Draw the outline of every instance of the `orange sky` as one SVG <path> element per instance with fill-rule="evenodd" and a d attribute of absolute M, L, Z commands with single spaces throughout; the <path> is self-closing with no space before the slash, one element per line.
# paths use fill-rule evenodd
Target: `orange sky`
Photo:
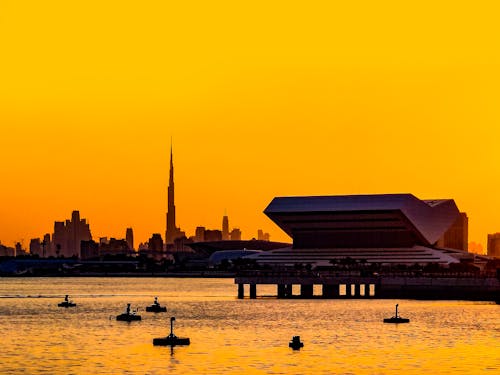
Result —
<path fill-rule="evenodd" d="M 124 237 L 126 227 L 133 226 L 137 242 L 146 240 L 154 232 L 164 233 L 170 138 L 174 140 L 177 223 L 191 235 L 198 224 L 218 229 L 225 209 L 229 215 L 231 227 L 240 227 L 245 238 L 255 237 L 258 227 L 270 232 L 272 240 L 288 239 L 262 212 L 273 196 L 410 192 L 420 198 L 454 198 L 460 209 L 469 213 L 470 240 L 485 244 L 487 233 L 500 231 L 499 157 L 500 127 L 500 62 L 498 8 L 495 1 L 445 2 L 358 1 L 340 5 L 330 1 L 286 2 L 251 1 L 173 2 L 159 1 L 0 1 L 0 110 L 1 150 L 0 241 L 8 245 L 53 231 L 53 221 L 68 219 L 75 208 L 90 221 L 93 236 Z"/>

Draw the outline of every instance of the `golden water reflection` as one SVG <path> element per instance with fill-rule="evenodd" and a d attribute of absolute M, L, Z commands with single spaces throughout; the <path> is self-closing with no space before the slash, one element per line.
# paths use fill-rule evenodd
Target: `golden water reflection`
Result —
<path fill-rule="evenodd" d="M 270 298 L 236 300 L 236 287 L 231 279 L 183 279 L 127 278 L 119 279 L 87 278 L 47 279 L 0 279 L 0 328 L 4 338 L 0 358 L 2 373 L 18 374 L 165 374 L 170 373 L 197 374 L 390 374 L 415 374 L 500 373 L 498 346 L 500 339 L 500 306 L 496 304 L 458 301 L 328 300 L 278 300 Z M 170 316 L 176 316 L 175 331 L 177 335 L 191 338 L 191 345 L 186 347 L 154 347 L 151 339 L 169 334 Z M 139 322 L 118 322 L 113 318 L 123 310 L 127 302 L 138 308 L 143 320 Z M 400 303 L 400 314 L 411 319 L 411 323 L 404 325 L 384 325 L 381 319 L 392 315 L 395 303 Z M 151 304 L 154 296 L 170 310 L 165 314 L 145 313 L 144 308 Z M 57 303 L 68 293 L 78 305 L 73 309 L 57 309 Z M 305 345 L 299 352 L 288 349 L 288 342 L 293 335 L 300 335 Z"/>

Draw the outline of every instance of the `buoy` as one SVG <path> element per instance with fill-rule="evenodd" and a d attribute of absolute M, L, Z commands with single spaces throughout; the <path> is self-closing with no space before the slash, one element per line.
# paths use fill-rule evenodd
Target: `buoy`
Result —
<path fill-rule="evenodd" d="M 170 320 L 171 326 L 171 330 L 169 335 L 165 337 L 161 338 L 154 338 L 153 341 L 153 345 L 158 346 L 169 346 L 186 345 L 190 345 L 190 340 L 189 338 L 185 338 L 177 337 L 173 332 L 173 322 L 175 321 L 175 317 L 171 317 Z"/>
<path fill-rule="evenodd" d="M 385 323 L 409 323 L 410 321 L 409 319 L 400 317 L 398 314 L 398 304 L 396 304 L 395 309 L 395 316 L 394 316 L 390 318 L 386 318 L 382 321 Z"/>
<path fill-rule="evenodd" d="M 300 336 L 293 336 L 291 341 L 289 343 L 289 347 L 295 350 L 298 350 L 304 346 L 304 345 L 300 340 Z"/>

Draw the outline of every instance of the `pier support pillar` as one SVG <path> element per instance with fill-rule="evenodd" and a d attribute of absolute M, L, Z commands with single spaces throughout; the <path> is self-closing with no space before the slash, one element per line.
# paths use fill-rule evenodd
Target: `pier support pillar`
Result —
<path fill-rule="evenodd" d="M 354 284 L 354 296 L 355 298 L 359 298 L 361 296 L 360 291 L 360 284 Z"/>
<path fill-rule="evenodd" d="M 285 298 L 286 296 L 286 286 L 282 284 L 278 284 L 277 287 L 277 297 L 280 298 Z"/>
<path fill-rule="evenodd" d="M 306 284 L 308 285 L 301 284 L 301 298 L 312 298 L 313 296 L 313 285 L 311 284 L 312 285 Z"/>
<path fill-rule="evenodd" d="M 293 286 L 292 284 L 288 284 L 285 286 L 286 292 L 286 298 L 291 298 L 293 295 Z"/>
<path fill-rule="evenodd" d="M 346 298 L 351 298 L 352 294 L 352 289 L 351 284 L 346 284 Z"/>
<path fill-rule="evenodd" d="M 243 299 L 244 297 L 244 284 L 238 284 L 238 299 Z"/>
<path fill-rule="evenodd" d="M 256 299 L 257 294 L 256 289 L 256 284 L 250 284 L 250 298 L 252 299 Z"/>
<path fill-rule="evenodd" d="M 323 284 L 322 287 L 322 298 L 333 298 L 334 296 L 334 291 L 335 285 Z"/>
<path fill-rule="evenodd" d="M 370 284 L 364 284 L 364 293 L 363 297 L 366 298 L 370 298 Z"/>

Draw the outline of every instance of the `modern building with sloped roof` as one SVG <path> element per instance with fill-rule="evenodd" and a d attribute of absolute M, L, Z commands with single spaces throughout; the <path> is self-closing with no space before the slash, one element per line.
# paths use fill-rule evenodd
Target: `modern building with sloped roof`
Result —
<path fill-rule="evenodd" d="M 273 250 L 250 256 L 260 263 L 279 264 L 309 263 L 316 265 L 324 265 L 347 258 L 370 263 L 393 264 L 423 264 L 436 263 L 444 265 L 452 263 L 459 263 L 461 259 L 472 259 L 472 254 L 467 253 L 467 216 L 460 212 L 453 199 L 420 200 L 411 194 L 384 194 L 378 195 L 279 197 L 273 199 L 264 212 L 272 220 L 293 239 L 293 244 L 290 248 Z"/>

